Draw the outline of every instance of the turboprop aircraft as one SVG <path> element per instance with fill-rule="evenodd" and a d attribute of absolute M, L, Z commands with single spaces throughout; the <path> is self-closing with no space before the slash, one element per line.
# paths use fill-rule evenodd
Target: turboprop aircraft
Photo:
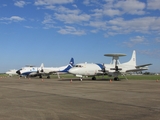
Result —
<path fill-rule="evenodd" d="M 77 77 L 79 77 L 82 82 L 83 75 L 84 76 L 92 76 L 92 80 L 94 80 L 97 78 L 95 76 L 99 75 L 103 75 L 106 73 L 103 72 L 104 66 L 103 68 L 103 64 L 95 63 L 90 63 L 84 62 L 86 63 L 81 63 L 77 64 L 72 68 L 69 70 L 69 73 L 73 74 Z"/>
<path fill-rule="evenodd" d="M 132 54 L 132 55 L 131 59 L 127 62 L 121 64 L 119 61 L 119 57 L 126 56 L 125 54 L 118 54 L 120 53 L 112 54 L 105 54 L 104 56 L 112 57 L 112 62 L 109 64 L 92 63 L 83 63 L 77 64 L 72 68 L 69 71 L 69 73 L 73 74 L 78 77 L 82 80 L 82 77 L 85 76 L 92 76 L 92 80 L 95 80 L 97 75 L 107 75 L 111 77 L 114 77 L 114 80 L 119 80 L 118 76 L 120 75 L 124 75 L 125 77 L 125 73 L 130 72 L 135 72 L 139 71 L 148 70 L 148 66 L 152 64 L 146 64 L 137 66 L 136 63 L 136 51 L 134 50 Z"/>
<path fill-rule="evenodd" d="M 7 73 L 10 77 L 14 75 L 19 75 L 15 72 L 18 70 L 13 69 L 6 72 L 6 75 Z"/>
<path fill-rule="evenodd" d="M 47 78 L 50 78 L 50 75 L 53 74 L 57 74 L 60 79 L 59 73 L 60 74 L 68 73 L 68 70 L 73 67 L 74 63 L 74 59 L 72 57 L 68 65 L 60 67 L 44 67 L 44 66 L 43 62 L 40 67 L 29 66 L 23 67 L 25 68 L 20 69 L 17 71 L 15 72 L 18 74 L 22 77 L 22 76 L 27 77 L 33 77 L 40 76 L 38 77 L 42 78 L 42 76 L 47 76 Z"/>
<path fill-rule="evenodd" d="M 74 64 L 74 60 L 72 57 L 68 65 L 59 67 L 44 67 L 43 63 L 42 62 L 41 70 L 38 72 L 43 75 L 47 75 L 47 78 L 50 78 L 50 75 L 53 74 L 57 74 L 58 76 L 58 78 L 60 78 L 59 74 L 63 74 L 68 73 L 68 70 L 72 68 Z"/>

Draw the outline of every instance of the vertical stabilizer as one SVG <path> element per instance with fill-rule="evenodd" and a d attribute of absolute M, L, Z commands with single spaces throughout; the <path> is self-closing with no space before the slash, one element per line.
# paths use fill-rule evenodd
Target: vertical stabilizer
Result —
<path fill-rule="evenodd" d="M 74 65 L 74 59 L 72 57 L 68 65 L 66 66 L 64 67 L 66 68 L 62 68 L 64 69 L 59 72 L 68 72 L 70 68 L 71 69 Z"/>
<path fill-rule="evenodd" d="M 43 72 L 44 66 L 43 62 L 39 68 L 38 67 L 38 72 Z"/>
<path fill-rule="evenodd" d="M 42 70 L 44 68 L 44 64 L 42 63 L 40 67 Z"/>
<path fill-rule="evenodd" d="M 132 54 L 132 56 L 130 60 L 131 61 L 129 61 L 123 64 L 125 64 L 135 66 L 136 66 L 136 51 L 134 50 Z"/>
<path fill-rule="evenodd" d="M 72 57 L 69 63 L 72 67 L 74 64 L 74 59 Z"/>

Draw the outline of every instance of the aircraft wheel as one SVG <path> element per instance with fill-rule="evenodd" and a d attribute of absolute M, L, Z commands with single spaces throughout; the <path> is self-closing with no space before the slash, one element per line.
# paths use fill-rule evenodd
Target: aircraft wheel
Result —
<path fill-rule="evenodd" d="M 115 81 L 119 81 L 119 78 L 117 77 L 114 78 Z"/>
<path fill-rule="evenodd" d="M 47 76 L 48 79 L 50 79 L 50 76 Z"/>
<path fill-rule="evenodd" d="M 92 80 L 96 80 L 96 77 L 94 76 L 93 75 Z"/>
<path fill-rule="evenodd" d="M 80 81 L 82 81 L 82 78 L 80 78 Z"/>

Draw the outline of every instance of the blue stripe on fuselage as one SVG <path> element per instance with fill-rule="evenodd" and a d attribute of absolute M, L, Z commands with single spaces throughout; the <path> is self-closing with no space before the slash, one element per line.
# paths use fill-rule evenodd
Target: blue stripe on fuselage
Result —
<path fill-rule="evenodd" d="M 26 73 L 23 73 L 20 75 L 27 76 L 31 73 L 33 72 L 24 72 Z"/>
<path fill-rule="evenodd" d="M 36 73 L 38 71 L 28 71 L 30 72 L 25 72 L 20 75 L 25 76 L 27 76 L 31 74 L 32 73 Z"/>
<path fill-rule="evenodd" d="M 58 72 L 68 72 L 71 67 L 72 69 L 71 65 L 69 65 L 63 70 Z"/>
<path fill-rule="evenodd" d="M 102 70 L 104 68 L 103 64 L 97 63 L 96 63 Z"/>

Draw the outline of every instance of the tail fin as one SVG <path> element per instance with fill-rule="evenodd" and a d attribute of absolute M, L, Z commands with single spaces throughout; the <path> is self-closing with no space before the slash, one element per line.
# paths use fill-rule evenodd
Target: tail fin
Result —
<path fill-rule="evenodd" d="M 71 58 L 71 59 L 69 63 L 72 67 L 74 64 L 74 58 Z"/>
<path fill-rule="evenodd" d="M 132 55 L 131 59 L 127 62 L 124 64 L 128 64 L 131 65 L 136 66 L 136 51 L 134 50 L 132 54 Z"/>
<path fill-rule="evenodd" d="M 66 68 L 59 72 L 68 72 L 70 68 L 71 69 L 74 65 L 74 59 L 72 57 L 68 65 L 64 67 Z"/>
<path fill-rule="evenodd" d="M 40 67 L 38 69 L 39 72 L 43 72 L 44 64 L 42 63 Z"/>
<path fill-rule="evenodd" d="M 42 70 L 44 68 L 44 64 L 42 63 L 40 67 Z"/>

